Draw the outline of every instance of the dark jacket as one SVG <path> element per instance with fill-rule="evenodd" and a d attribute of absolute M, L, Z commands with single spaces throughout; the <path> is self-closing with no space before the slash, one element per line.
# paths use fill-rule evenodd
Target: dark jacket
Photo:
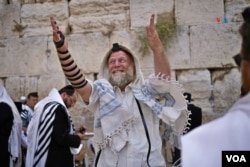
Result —
<path fill-rule="evenodd" d="M 10 155 L 8 151 L 8 143 L 9 137 L 11 133 L 14 118 L 11 107 L 6 103 L 2 102 L 0 102 L 0 166 L 3 167 L 9 167 Z"/>
<path fill-rule="evenodd" d="M 69 134 L 70 130 L 70 120 L 63 106 L 61 105 L 60 105 L 56 108 L 55 113 L 55 117 L 53 130 L 50 144 L 46 163 L 46 167 L 56 167 L 54 166 L 63 167 L 73 167 L 74 165 L 74 158 L 70 151 L 70 147 L 79 147 L 79 146 L 81 142 L 80 138 L 76 135 L 71 135 Z"/>

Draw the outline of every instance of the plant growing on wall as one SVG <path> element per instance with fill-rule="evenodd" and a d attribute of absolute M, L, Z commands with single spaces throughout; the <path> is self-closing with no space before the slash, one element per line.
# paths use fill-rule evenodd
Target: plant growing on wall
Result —
<path fill-rule="evenodd" d="M 160 15 L 159 14 L 156 25 L 156 29 L 159 35 L 159 37 L 162 42 L 164 46 L 166 46 L 176 32 L 176 25 L 173 18 L 172 13 L 170 14 L 165 14 L 167 13 Z M 149 45 L 148 47 L 147 37 L 145 33 L 138 37 L 141 42 L 140 52 L 144 55 L 145 54 L 149 51 Z"/>

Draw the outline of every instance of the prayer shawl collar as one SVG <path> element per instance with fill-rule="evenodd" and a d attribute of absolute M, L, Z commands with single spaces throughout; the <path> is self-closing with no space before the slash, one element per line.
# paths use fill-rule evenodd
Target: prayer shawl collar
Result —
<path fill-rule="evenodd" d="M 187 111 L 187 104 L 185 99 L 182 94 L 180 85 L 177 82 L 165 80 L 157 76 L 152 75 L 141 87 L 133 87 L 133 93 L 136 99 L 147 105 L 156 115 L 169 125 L 173 127 L 173 131 L 176 135 L 180 135 L 184 133 L 186 129 L 188 122 L 190 112 Z M 99 79 L 94 84 L 94 89 L 98 90 L 100 104 L 99 113 L 100 117 L 95 124 L 95 142 L 99 148 L 97 149 L 103 149 L 109 145 L 114 152 L 119 152 L 126 144 L 128 140 L 127 133 L 132 125 L 134 124 L 135 120 L 131 114 L 128 114 L 128 109 L 123 106 L 121 102 L 116 99 L 113 88 L 108 81 L 104 79 Z M 162 99 L 166 102 L 162 104 L 157 101 Z"/>
<path fill-rule="evenodd" d="M 58 91 L 54 87 L 50 92 L 48 96 L 39 102 L 38 103 L 35 107 L 34 114 L 28 127 L 27 133 L 28 143 L 28 147 L 26 161 L 26 166 L 33 167 L 31 166 L 44 167 L 45 165 L 48 152 L 48 148 L 51 140 L 51 136 L 53 129 L 53 122 L 55 119 L 55 109 L 56 109 L 58 105 L 60 105 L 64 106 L 65 110 L 69 117 L 69 115 L 68 111 Z M 71 134 L 75 133 L 74 132 L 73 126 L 69 118 L 69 123 L 71 128 L 70 130 L 70 134 Z"/>
<path fill-rule="evenodd" d="M 10 167 L 21 167 L 22 160 L 21 145 L 21 139 L 22 123 L 20 115 L 13 101 L 8 94 L 5 88 L 0 84 L 0 101 L 6 103 L 11 107 L 14 118 L 14 119 L 11 132 L 8 143 L 8 149 L 10 153 L 11 157 L 10 162 Z M 15 160 L 15 164 L 14 162 Z"/>

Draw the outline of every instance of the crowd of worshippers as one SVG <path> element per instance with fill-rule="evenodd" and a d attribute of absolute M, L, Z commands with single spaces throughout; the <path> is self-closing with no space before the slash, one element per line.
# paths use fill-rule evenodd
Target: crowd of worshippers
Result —
<path fill-rule="evenodd" d="M 242 39 L 240 58 L 240 65 L 242 80 L 242 95 L 232 107 L 224 116 L 201 126 L 202 109 L 192 104 L 192 98 L 190 93 L 183 93 L 179 83 L 171 78 L 171 66 L 155 26 L 155 14 L 151 15 L 146 31 L 149 46 L 152 51 L 154 69 L 154 73 L 145 80 L 142 74 L 138 57 L 134 55 L 132 51 L 123 45 L 115 42 L 105 55 L 99 71 L 99 79 L 93 81 L 85 78 L 84 72 L 78 65 L 68 47 L 67 39 L 61 31 L 54 17 L 50 17 L 53 39 L 62 71 L 70 84 L 58 89 L 53 87 L 45 98 L 38 100 L 38 92 L 33 92 L 28 95 L 25 103 L 14 103 L 4 86 L 0 83 L 0 163 L 2 167 L 75 167 L 74 158 L 83 147 L 81 142 L 84 138 L 86 129 L 82 127 L 75 128 L 68 109 L 74 106 L 77 101 L 85 108 L 94 113 L 94 125 L 93 149 L 95 154 L 93 167 L 166 167 L 166 160 L 162 153 L 162 137 L 159 128 L 160 119 L 166 124 L 166 132 L 164 137 L 171 137 L 175 150 L 173 166 L 194 167 L 198 166 L 207 167 L 221 167 L 221 150 L 250 150 L 249 136 L 250 132 L 250 114 L 249 110 L 250 90 L 250 38 L 250 8 L 246 8 L 242 14 L 244 21 L 239 29 Z"/>

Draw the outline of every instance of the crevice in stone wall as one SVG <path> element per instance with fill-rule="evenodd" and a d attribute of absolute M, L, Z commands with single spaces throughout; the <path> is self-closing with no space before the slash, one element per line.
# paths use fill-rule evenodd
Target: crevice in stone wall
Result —
<path fill-rule="evenodd" d="M 213 113 L 214 111 L 215 100 L 214 93 L 214 86 L 215 80 L 213 80 L 213 73 L 214 69 L 208 69 L 208 70 L 210 73 L 211 79 L 210 77 L 211 82 L 210 93 L 209 102 L 211 106 L 212 110 Z"/>

